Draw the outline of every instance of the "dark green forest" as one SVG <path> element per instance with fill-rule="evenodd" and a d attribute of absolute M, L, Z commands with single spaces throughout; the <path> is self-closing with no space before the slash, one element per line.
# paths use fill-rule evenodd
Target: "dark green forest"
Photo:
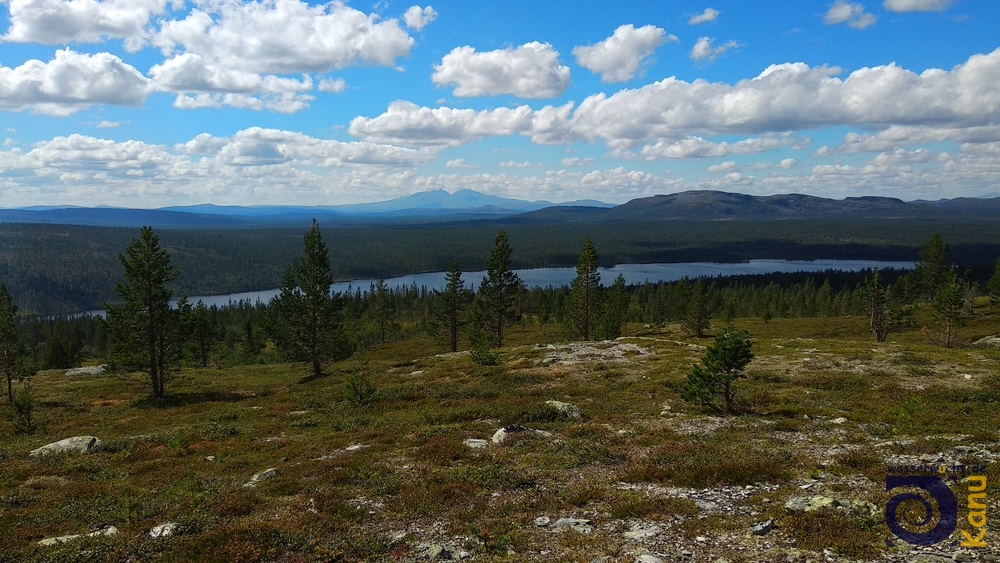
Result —
<path fill-rule="evenodd" d="M 506 229 L 514 249 L 512 268 L 574 266 L 582 239 L 590 236 L 600 253 L 600 264 L 708 261 L 733 262 L 759 258 L 786 259 L 861 259 L 916 260 L 920 246 L 937 232 L 951 244 L 951 256 L 958 265 L 972 268 L 979 280 L 987 276 L 994 257 L 1000 255 L 1000 225 L 997 221 L 954 219 L 795 219 L 776 221 L 700 221 L 524 223 L 514 219 L 417 225 L 342 226 L 322 225 L 336 279 L 376 278 L 443 270 L 449 259 L 457 259 L 466 270 L 480 270 L 498 228 Z M 112 288 L 122 275 L 117 256 L 136 234 L 138 229 L 30 224 L 0 224 L 0 283 L 6 284 L 22 314 L 61 314 L 100 308 L 104 302 L 116 299 Z M 290 259 L 301 253 L 301 228 L 246 230 L 162 230 L 158 232 L 180 274 L 172 286 L 177 294 L 220 294 L 276 288 Z"/>

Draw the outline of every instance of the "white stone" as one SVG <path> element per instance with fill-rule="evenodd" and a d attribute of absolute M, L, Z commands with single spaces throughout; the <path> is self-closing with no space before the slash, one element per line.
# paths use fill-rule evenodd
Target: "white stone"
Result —
<path fill-rule="evenodd" d="M 843 417 L 837 417 L 839 418 L 832 419 L 830 422 L 833 424 L 841 425 L 847 422 L 847 419 Z"/>
<path fill-rule="evenodd" d="M 530 432 L 531 430 L 526 427 L 519 425 L 514 425 L 501 428 L 495 432 L 491 439 L 495 443 L 502 443 L 509 435 L 519 433 Z"/>
<path fill-rule="evenodd" d="M 51 443 L 36 449 L 30 452 L 31 457 L 56 453 L 73 452 L 77 452 L 86 453 L 98 447 L 101 443 L 99 439 L 93 436 L 76 436 Z"/>
<path fill-rule="evenodd" d="M 149 535 L 152 538 L 165 538 L 171 536 L 177 528 L 178 524 L 174 522 L 169 522 L 156 526 L 150 530 Z"/>
<path fill-rule="evenodd" d="M 359 444 L 355 444 L 345 448 L 345 451 L 354 452 L 359 451 L 361 450 L 369 447 L 369 445 Z"/>
<path fill-rule="evenodd" d="M 65 376 L 100 376 L 105 373 L 106 365 L 102 363 L 101 365 L 84 367 L 66 370 Z"/>
<path fill-rule="evenodd" d="M 110 526 L 101 530 L 85 534 L 76 534 L 44 539 L 38 542 L 38 545 L 43 546 L 49 546 L 61 543 L 65 543 L 84 537 L 111 537 L 118 534 L 118 530 L 114 526 Z"/>
<path fill-rule="evenodd" d="M 464 444 L 469 447 L 475 449 L 487 448 L 490 442 L 488 440 L 480 439 L 473 439 L 472 438 L 464 440 Z"/>
<path fill-rule="evenodd" d="M 254 487 L 260 482 L 277 476 L 277 468 L 269 468 L 252 476 L 251 480 L 244 484 L 244 487 Z"/>

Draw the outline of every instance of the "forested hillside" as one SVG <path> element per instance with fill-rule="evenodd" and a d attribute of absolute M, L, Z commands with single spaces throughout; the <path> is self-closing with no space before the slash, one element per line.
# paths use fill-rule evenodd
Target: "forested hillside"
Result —
<path fill-rule="evenodd" d="M 576 222 L 524 223 L 515 218 L 505 220 L 398 226 L 322 226 L 330 248 L 333 274 L 338 279 L 367 278 L 443 270 L 448 259 L 458 259 L 464 270 L 480 269 L 498 227 L 506 228 L 515 251 L 511 266 L 515 268 L 574 265 L 582 242 L 589 235 L 600 252 L 600 264 L 706 261 L 732 262 L 758 258 L 803 259 L 830 258 L 916 260 L 918 248 L 936 232 L 950 242 L 954 261 L 963 266 L 990 266 L 1000 253 L 1000 222 L 962 219 L 802 219 L 778 221 L 724 221 Z M 137 233 L 138 229 L 26 224 L 0 224 L 0 280 L 7 285 L 23 313 L 65 313 L 99 308 L 104 301 L 114 300 L 113 284 L 121 272 L 117 256 Z M 288 229 L 202 231 L 194 230 L 158 230 L 180 273 L 175 290 L 190 294 L 219 294 L 276 287 L 289 260 L 301 253 L 301 228 Z"/>

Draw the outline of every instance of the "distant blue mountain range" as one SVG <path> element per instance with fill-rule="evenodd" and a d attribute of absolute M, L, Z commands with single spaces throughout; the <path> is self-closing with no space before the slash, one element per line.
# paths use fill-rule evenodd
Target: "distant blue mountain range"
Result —
<path fill-rule="evenodd" d="M 488 195 L 471 190 L 462 190 L 452 193 L 442 190 L 435 190 L 375 203 L 310 206 L 224 206 L 208 204 L 168 207 L 157 209 L 137 209 L 106 207 L 89 208 L 74 206 L 36 206 L 13 209 L 0 209 L 0 222 L 67 224 L 132 227 L 146 225 L 164 228 L 235 228 L 257 226 L 274 226 L 298 224 L 312 219 L 348 223 L 368 222 L 382 220 L 405 221 L 432 221 L 483 218 L 498 218 L 558 206 L 609 208 L 613 205 L 593 200 L 583 200 L 558 204 L 546 201 L 526 201 Z"/>
<path fill-rule="evenodd" d="M 157 228 L 196 229 L 301 226 L 315 218 L 325 225 L 351 225 L 380 223 L 424 223 L 498 219 L 516 223 L 558 223 L 586 221 L 739 220 L 771 220 L 801 218 L 857 218 L 861 217 L 894 218 L 923 218 L 944 217 L 995 220 L 1000 214 L 1000 198 L 962 198 L 934 201 L 910 201 L 881 197 L 855 197 L 838 200 L 798 194 L 759 196 L 713 191 L 693 191 L 639 198 L 617 206 L 593 200 L 585 200 L 556 204 L 545 201 L 526 201 L 487 195 L 469 189 L 452 193 L 436 190 L 376 203 L 312 206 L 221 206 L 208 204 L 147 210 L 106 207 L 95 208 L 39 206 L 16 209 L 0 209 L 0 222 L 129 227 L 149 225 Z"/>

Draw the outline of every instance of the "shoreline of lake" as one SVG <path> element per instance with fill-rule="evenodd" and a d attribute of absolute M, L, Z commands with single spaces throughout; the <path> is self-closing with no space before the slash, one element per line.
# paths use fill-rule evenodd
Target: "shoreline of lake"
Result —
<path fill-rule="evenodd" d="M 912 269 L 916 263 L 911 261 L 846 260 L 799 260 L 758 259 L 737 263 L 697 262 L 637 264 L 621 264 L 608 268 L 599 268 L 603 285 L 610 285 L 618 275 L 622 273 L 628 285 L 676 281 L 683 278 L 713 278 L 721 276 L 781 273 L 840 271 L 859 271 L 876 268 L 885 269 Z M 513 270 L 528 287 L 540 287 L 569 285 L 575 275 L 575 267 L 554 267 Z M 266 303 L 281 292 L 279 287 L 265 290 L 205 296 L 189 296 L 188 301 L 193 304 L 200 300 L 210 307 L 214 305 L 220 307 L 246 300 L 253 304 Z M 384 279 L 389 288 L 408 287 L 414 285 L 431 289 L 442 289 L 445 284 L 445 271 L 405 275 Z M 360 279 L 334 283 L 332 290 L 338 293 L 357 290 L 368 291 L 378 279 Z M 477 287 L 485 275 L 485 270 L 462 272 L 466 287 Z M 72 317 L 85 315 L 102 316 L 104 310 L 92 310 L 68 315 Z"/>

